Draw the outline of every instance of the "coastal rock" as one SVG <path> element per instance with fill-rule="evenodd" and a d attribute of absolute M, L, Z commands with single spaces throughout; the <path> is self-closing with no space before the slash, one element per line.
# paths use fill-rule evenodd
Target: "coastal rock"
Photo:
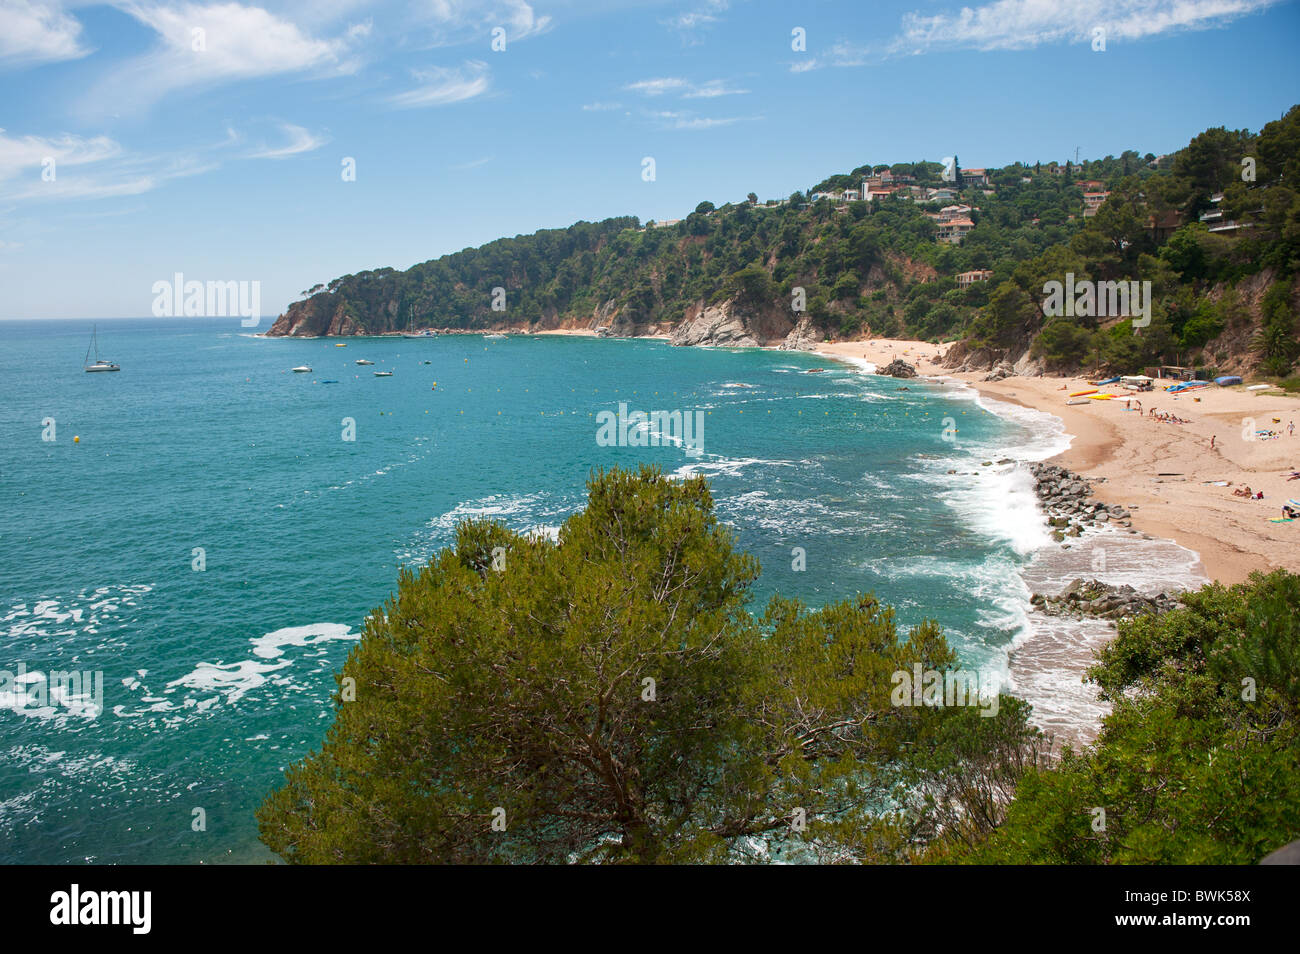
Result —
<path fill-rule="evenodd" d="M 1114 585 L 1095 580 L 1076 578 L 1056 596 L 1036 593 L 1031 596 L 1031 605 L 1049 615 L 1079 618 L 1090 616 L 1112 619 L 1128 618 L 1144 614 L 1160 614 L 1178 608 L 1178 599 L 1163 592 L 1147 597 L 1128 584 Z"/>
<path fill-rule="evenodd" d="M 795 328 L 790 318 L 776 309 L 766 312 L 748 309 L 731 299 L 718 304 L 708 305 L 698 310 L 690 309 L 671 334 L 670 341 L 675 346 L 705 345 L 725 347 L 757 347 L 786 340 Z"/>
<path fill-rule="evenodd" d="M 344 303 L 322 294 L 306 300 L 293 303 L 286 312 L 279 316 L 267 332 L 270 337 L 284 336 L 309 337 L 364 334 L 364 329 L 345 310 Z"/>
<path fill-rule="evenodd" d="M 787 337 L 779 346 L 780 350 L 794 350 L 811 351 L 816 349 L 817 344 L 824 340 L 824 335 L 816 327 L 811 317 L 807 316 L 801 318 Z"/>
<path fill-rule="evenodd" d="M 913 378 L 917 376 L 916 368 L 901 359 L 897 358 L 879 370 L 878 374 L 892 376 L 898 378 Z"/>

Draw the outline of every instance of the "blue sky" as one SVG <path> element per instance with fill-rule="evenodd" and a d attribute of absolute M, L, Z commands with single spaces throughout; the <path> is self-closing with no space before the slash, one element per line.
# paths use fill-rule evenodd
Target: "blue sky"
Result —
<path fill-rule="evenodd" d="M 757 0 L 555 0 L 433 0 L 404 4 L 347 0 L 266 0 L 262 2 L 0 0 L 0 317 L 148 316 L 155 283 L 183 271 L 187 280 L 260 281 L 263 313 L 272 318 L 304 289 L 342 274 L 387 265 L 402 267 L 495 238 L 621 214 L 678 218 L 700 202 L 779 197 L 861 164 L 958 156 L 965 167 L 1112 154 L 1173 151 L 1207 126 L 1259 128 L 1300 100 L 1294 45 L 1300 37 L 1300 5 L 1292 0 L 971 0 L 782 3 Z M 655 158 L 655 181 L 642 180 L 642 159 Z M 344 158 L 355 159 L 355 182 L 341 176 Z M 1106 50 L 1092 49 L 1096 27 L 1106 30 Z M 793 29 L 804 30 L 807 50 L 793 50 Z"/>

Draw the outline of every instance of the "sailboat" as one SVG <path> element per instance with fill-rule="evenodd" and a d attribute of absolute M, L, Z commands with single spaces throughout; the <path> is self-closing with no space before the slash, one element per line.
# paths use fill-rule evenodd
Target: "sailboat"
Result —
<path fill-rule="evenodd" d="M 94 326 L 92 332 L 92 340 L 82 364 L 85 372 L 115 372 L 120 371 L 120 366 L 99 357 L 97 345 L 97 326 Z M 90 362 L 90 354 L 93 349 L 95 358 L 94 362 Z"/>

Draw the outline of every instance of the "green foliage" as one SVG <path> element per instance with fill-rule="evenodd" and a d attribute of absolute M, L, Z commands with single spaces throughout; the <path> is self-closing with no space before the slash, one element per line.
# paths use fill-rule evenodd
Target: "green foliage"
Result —
<path fill-rule="evenodd" d="M 1075 368 L 1083 363 L 1092 346 L 1093 334 L 1077 321 L 1065 318 L 1057 318 L 1049 322 L 1035 339 L 1031 351 L 1032 357 L 1043 360 L 1049 367 Z"/>
<path fill-rule="evenodd" d="M 1289 284 L 1280 281 L 1274 283 L 1264 294 L 1261 304 L 1262 319 L 1255 343 L 1263 358 L 1262 367 L 1266 373 L 1281 376 L 1287 375 L 1300 352 L 1300 341 L 1296 336 L 1295 318 L 1290 299 L 1291 293 Z"/>
<path fill-rule="evenodd" d="M 1277 570 L 1229 588 L 1216 583 L 1183 597 L 1184 607 L 1160 617 L 1146 615 L 1120 624 L 1118 636 L 1102 649 L 1088 674 L 1114 706 L 1095 745 L 1078 752 L 1069 751 L 1051 768 L 1026 773 L 1003 825 L 985 842 L 960 854 L 964 860 L 985 863 L 1249 864 L 1300 835 L 1300 669 L 1300 577 Z M 1096 809 L 1104 809 L 1105 830 L 1095 828 Z"/>
<path fill-rule="evenodd" d="M 515 534 L 498 524 L 470 521 L 459 526 L 456 544 L 417 572 L 403 570 L 396 595 L 370 617 L 341 674 L 334 721 L 320 750 L 295 763 L 258 812 L 262 840 L 288 861 L 305 863 L 710 862 L 782 859 L 827 861 L 907 859 L 943 831 L 976 842 L 1001 822 L 1007 793 L 1037 758 L 1039 739 L 1024 705 L 1004 696 L 993 718 L 972 707 L 896 706 L 891 674 L 917 665 L 944 672 L 957 662 L 936 624 L 925 622 L 900 638 L 892 611 L 865 595 L 814 610 L 776 597 L 757 620 L 744 609 L 758 564 L 734 548 L 701 477 L 677 483 L 647 469 L 594 475 L 587 508 L 565 522 L 557 541 Z M 355 684 L 355 701 L 345 701 L 344 687 Z"/>

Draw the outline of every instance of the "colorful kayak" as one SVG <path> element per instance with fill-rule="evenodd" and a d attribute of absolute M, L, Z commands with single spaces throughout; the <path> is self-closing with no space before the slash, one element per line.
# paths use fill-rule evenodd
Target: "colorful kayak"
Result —
<path fill-rule="evenodd" d="M 1098 389 L 1094 388 L 1092 389 L 1075 392 L 1070 393 L 1069 397 L 1079 397 L 1096 393 Z"/>
<path fill-rule="evenodd" d="M 1094 394 L 1088 395 L 1088 398 L 1092 400 L 1111 400 L 1115 395 L 1107 393 L 1108 394 Z"/>

